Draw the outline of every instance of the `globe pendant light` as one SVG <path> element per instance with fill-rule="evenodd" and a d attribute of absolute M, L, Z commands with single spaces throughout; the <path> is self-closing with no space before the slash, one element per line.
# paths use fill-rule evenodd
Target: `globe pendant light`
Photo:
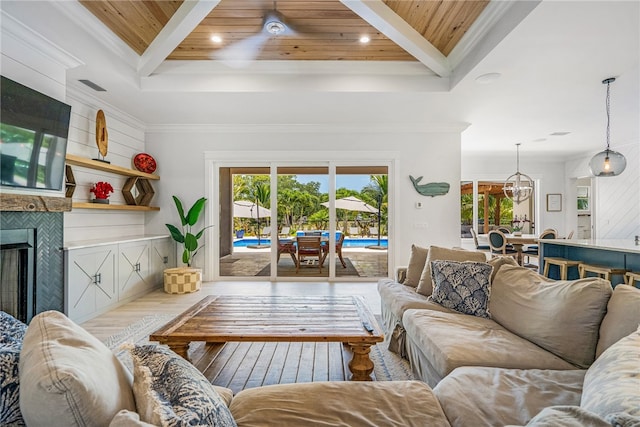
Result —
<path fill-rule="evenodd" d="M 622 173 L 626 167 L 626 158 L 620 153 L 610 149 L 610 84 L 615 81 L 615 78 L 607 78 L 601 82 L 607 85 L 606 100 L 606 113 L 607 117 L 606 136 L 607 145 L 605 150 L 596 154 L 590 161 L 589 165 L 592 175 L 599 177 L 609 177 L 616 176 Z"/>
<path fill-rule="evenodd" d="M 517 204 L 527 200 L 533 195 L 533 180 L 525 174 L 520 173 L 519 168 L 519 149 L 520 143 L 516 144 L 517 150 L 517 171 L 506 180 L 503 188 L 504 194 L 510 199 Z"/>

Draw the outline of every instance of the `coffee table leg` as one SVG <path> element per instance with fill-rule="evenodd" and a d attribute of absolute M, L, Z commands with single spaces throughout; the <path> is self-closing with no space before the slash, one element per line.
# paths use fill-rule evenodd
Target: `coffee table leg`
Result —
<path fill-rule="evenodd" d="M 171 350 L 188 361 L 190 361 L 188 354 L 189 346 L 190 346 L 190 342 L 168 342 L 167 344 Z"/>
<path fill-rule="evenodd" d="M 352 374 L 351 379 L 353 381 L 372 381 L 371 373 L 373 373 L 374 365 L 369 356 L 371 348 L 371 344 L 353 343 L 348 343 L 353 353 L 352 359 L 349 363 L 349 368 Z"/>

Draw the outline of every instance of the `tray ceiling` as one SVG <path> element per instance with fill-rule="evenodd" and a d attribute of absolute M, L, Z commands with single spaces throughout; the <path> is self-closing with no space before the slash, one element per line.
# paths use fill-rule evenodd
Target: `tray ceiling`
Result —
<path fill-rule="evenodd" d="M 265 16 L 275 9 L 284 19 L 285 23 L 295 31 L 294 35 L 268 37 L 255 56 L 255 60 L 336 60 L 359 61 L 417 61 L 413 56 L 348 7 L 350 1 L 328 0 L 280 0 L 276 2 L 268 0 L 222 0 L 200 21 L 186 37 L 182 38 L 165 58 L 172 60 L 207 60 L 215 58 L 216 51 L 239 41 L 244 40 L 262 31 Z M 417 36 L 423 38 L 446 57 L 458 43 L 488 4 L 489 0 L 462 1 L 410 0 L 384 0 L 382 4 L 388 9 L 383 15 L 383 19 L 390 20 L 400 18 L 415 30 Z M 85 7 L 139 55 L 143 55 L 174 15 L 178 15 L 184 1 L 88 0 L 79 1 Z M 358 42 L 362 35 L 368 35 L 371 40 L 367 45 Z M 214 35 L 220 36 L 223 42 L 216 44 L 210 39 Z M 358 1 L 356 5 L 361 7 L 364 2 Z M 389 23 L 390 28 L 398 24 Z"/>

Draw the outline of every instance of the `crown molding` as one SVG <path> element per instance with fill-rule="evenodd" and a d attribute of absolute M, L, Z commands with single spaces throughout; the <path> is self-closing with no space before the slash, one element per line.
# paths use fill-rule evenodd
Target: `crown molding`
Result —
<path fill-rule="evenodd" d="M 133 116 L 95 96 L 89 92 L 73 87 L 68 86 L 66 94 L 68 99 L 72 99 L 76 101 L 84 104 L 97 110 L 101 109 L 107 113 L 111 117 L 132 127 L 146 131 L 147 127 L 145 123 Z"/>
<path fill-rule="evenodd" d="M 437 133 L 461 133 L 471 124 L 462 122 L 453 122 L 451 123 L 419 123 L 397 124 L 340 124 L 336 123 L 322 124 L 288 124 L 284 123 L 276 124 L 149 124 L 146 128 L 147 133 L 238 133 L 282 133 L 289 134 L 312 133 Z"/>
<path fill-rule="evenodd" d="M 86 33 L 123 60 L 135 69 L 141 57 L 131 48 L 110 30 L 97 18 L 92 14 L 78 1 L 54 1 L 50 3 L 74 23 L 83 29 Z"/>
<path fill-rule="evenodd" d="M 28 46 L 43 56 L 53 61 L 66 69 L 74 68 L 85 64 L 80 59 L 53 43 L 43 36 L 4 11 L 0 9 L 0 17 L 2 24 L 1 29 L 3 38 L 8 37 L 15 39 Z"/>

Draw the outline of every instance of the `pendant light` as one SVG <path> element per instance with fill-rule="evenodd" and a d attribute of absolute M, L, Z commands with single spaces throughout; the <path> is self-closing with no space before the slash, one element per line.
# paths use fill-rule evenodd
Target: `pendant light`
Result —
<path fill-rule="evenodd" d="M 517 151 L 517 171 L 506 180 L 503 188 L 504 194 L 510 199 L 517 204 L 527 200 L 533 195 L 533 180 L 525 174 L 520 173 L 519 168 L 519 149 L 520 143 L 516 143 Z"/>
<path fill-rule="evenodd" d="M 620 153 L 610 149 L 610 84 L 616 80 L 612 77 L 602 81 L 602 83 L 607 85 L 606 98 L 606 113 L 607 117 L 606 134 L 606 141 L 607 145 L 605 150 L 596 154 L 591 160 L 589 164 L 590 169 L 593 175 L 599 177 L 609 177 L 616 176 L 622 173 L 626 167 L 626 158 Z"/>

